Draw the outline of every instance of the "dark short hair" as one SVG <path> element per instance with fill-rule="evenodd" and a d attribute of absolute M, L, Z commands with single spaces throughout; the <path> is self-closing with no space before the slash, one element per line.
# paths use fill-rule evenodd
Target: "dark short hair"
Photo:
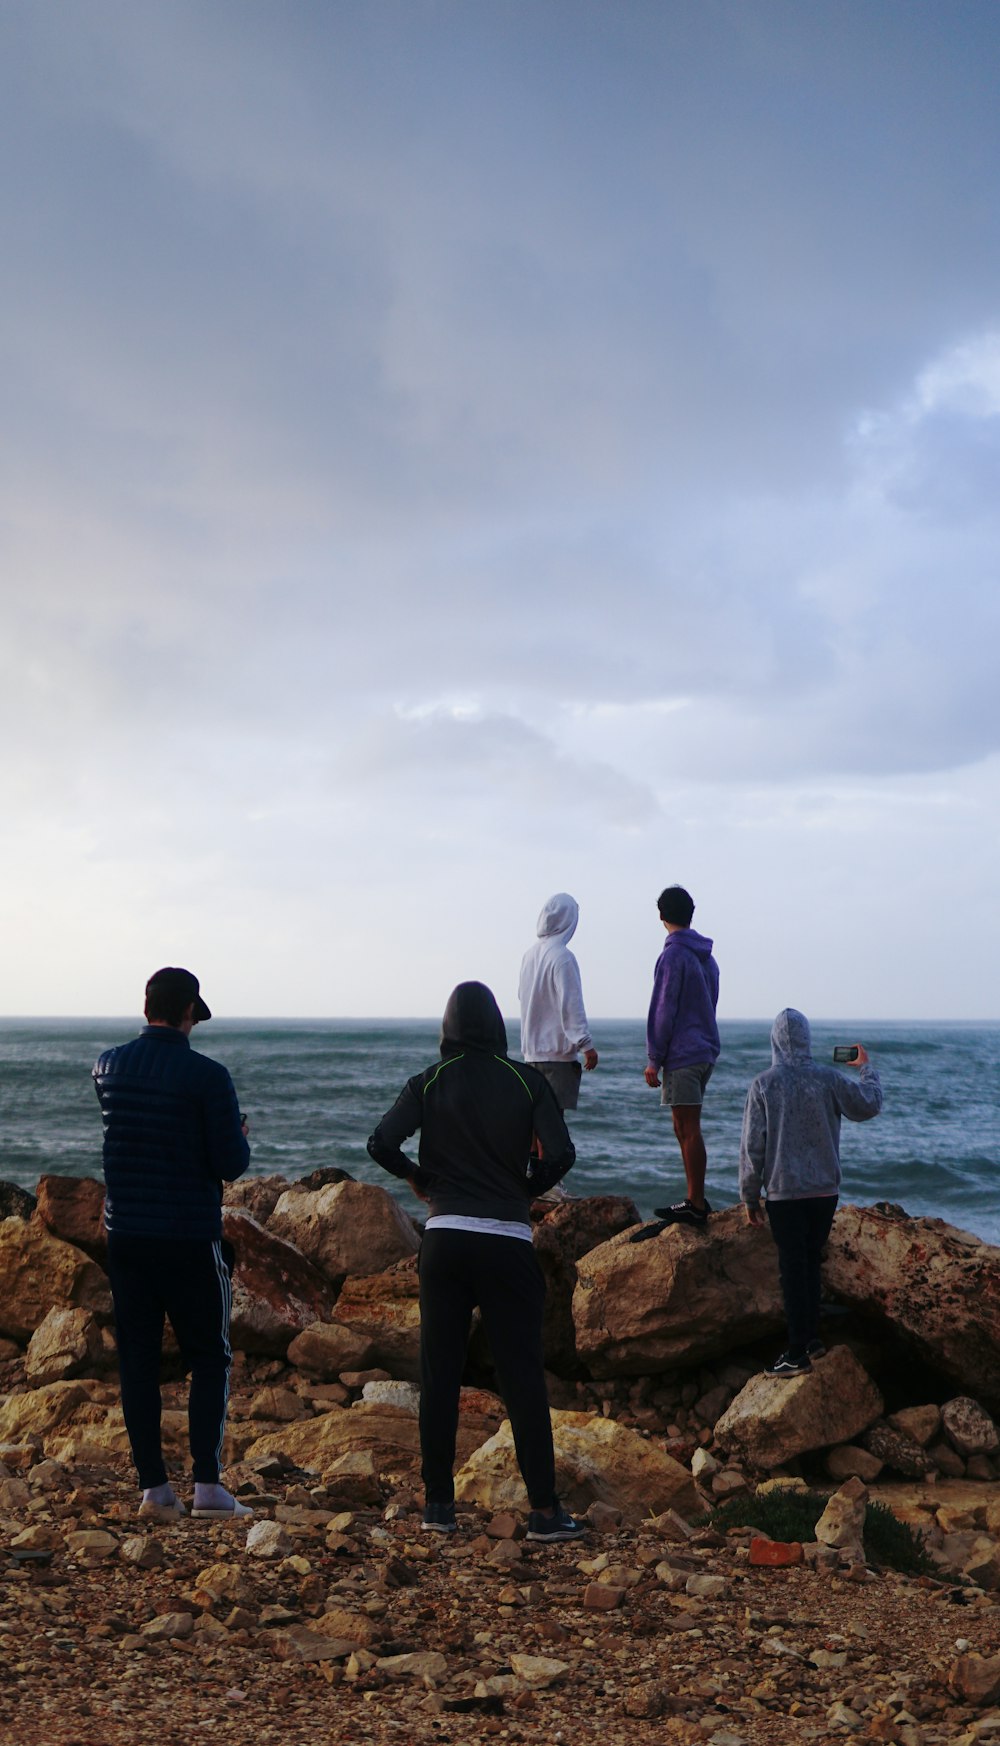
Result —
<path fill-rule="evenodd" d="M 658 910 L 662 920 L 669 923 L 686 927 L 690 926 L 695 907 L 694 902 L 689 893 L 682 886 L 675 884 L 663 889 L 657 901 Z"/>
<path fill-rule="evenodd" d="M 146 984 L 144 1013 L 148 1022 L 164 1022 L 175 1027 L 179 1027 L 189 1006 L 194 1005 L 196 1022 L 212 1016 L 200 994 L 199 981 L 190 971 L 172 966 L 156 971 Z"/>

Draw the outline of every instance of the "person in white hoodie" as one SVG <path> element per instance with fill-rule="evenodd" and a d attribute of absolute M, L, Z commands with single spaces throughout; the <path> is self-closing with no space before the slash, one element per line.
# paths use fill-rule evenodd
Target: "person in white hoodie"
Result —
<path fill-rule="evenodd" d="M 590 1072 L 598 1066 L 598 1053 L 593 1044 L 585 1010 L 579 966 L 568 945 L 578 925 L 579 909 L 576 899 L 563 891 L 547 899 L 537 920 L 537 940 L 524 955 L 519 978 L 522 1053 L 524 1060 L 543 1074 L 551 1084 L 559 1108 L 563 1111 L 577 1107 L 582 1069 L 578 1058 L 582 1052 L 584 1068 Z"/>

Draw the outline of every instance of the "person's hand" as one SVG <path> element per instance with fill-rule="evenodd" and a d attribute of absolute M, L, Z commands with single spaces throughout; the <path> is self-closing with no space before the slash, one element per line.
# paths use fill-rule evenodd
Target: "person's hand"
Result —
<path fill-rule="evenodd" d="M 759 1202 L 753 1205 L 745 1204 L 746 1221 L 752 1226 L 763 1227 L 767 1221 L 764 1210 Z"/>
<path fill-rule="evenodd" d="M 244 1138 L 248 1138 L 249 1134 L 249 1126 L 246 1114 L 240 1111 L 240 1117 L 241 1131 Z"/>
<path fill-rule="evenodd" d="M 655 1089 L 660 1087 L 660 1077 L 657 1069 L 650 1064 L 644 1071 L 644 1076 L 646 1084 L 651 1088 Z"/>
<path fill-rule="evenodd" d="M 407 1178 L 407 1182 L 417 1198 L 426 1204 L 430 1204 L 430 1198 L 429 1194 L 419 1187 L 413 1178 Z"/>
<path fill-rule="evenodd" d="M 869 1056 L 863 1045 L 855 1044 L 858 1051 L 856 1059 L 850 1064 L 857 1068 L 869 1062 Z"/>
<path fill-rule="evenodd" d="M 584 1051 L 583 1063 L 585 1070 L 589 1072 L 595 1069 L 598 1064 L 598 1053 L 594 1048 L 590 1048 Z"/>

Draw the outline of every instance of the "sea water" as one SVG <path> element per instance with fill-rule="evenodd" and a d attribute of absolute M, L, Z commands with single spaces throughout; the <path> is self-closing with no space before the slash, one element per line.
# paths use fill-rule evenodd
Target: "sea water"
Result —
<path fill-rule="evenodd" d="M 842 1124 L 843 1197 L 855 1202 L 891 1201 L 913 1214 L 936 1216 L 1000 1243 L 1000 1024 L 862 1023 L 850 1021 L 813 1024 L 814 1058 L 830 1062 L 834 1044 L 863 1041 L 881 1075 L 885 1102 L 881 1116 L 863 1124 Z M 438 1026 L 430 1021 L 214 1021 L 194 1032 L 194 1045 L 227 1065 L 251 1127 L 252 1174 L 282 1173 L 293 1180 L 320 1166 L 338 1165 L 360 1179 L 380 1182 L 417 1211 L 408 1190 L 371 1163 L 365 1139 L 408 1078 L 438 1057 Z M 100 1174 L 101 1122 L 89 1070 L 100 1051 L 137 1033 L 134 1020 L 0 1020 L 0 1178 L 32 1189 L 41 1173 Z M 668 1112 L 644 1082 L 644 1025 L 639 1021 L 591 1021 L 601 1064 L 583 1078 L 579 1108 L 568 1117 L 579 1160 L 565 1185 L 574 1194 L 625 1193 L 647 1218 L 655 1205 L 684 1196 L 683 1174 Z M 742 1111 L 748 1083 L 770 1063 L 769 1022 L 722 1022 L 722 1054 L 706 1094 L 702 1121 L 709 1155 L 707 1192 L 714 1207 L 737 1200 L 737 1162 Z M 514 1049 L 517 1022 L 507 1024 Z"/>

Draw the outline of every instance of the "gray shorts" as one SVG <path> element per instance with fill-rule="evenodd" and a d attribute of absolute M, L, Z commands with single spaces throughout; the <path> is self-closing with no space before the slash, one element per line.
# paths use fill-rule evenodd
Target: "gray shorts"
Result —
<path fill-rule="evenodd" d="M 582 1064 L 578 1061 L 536 1061 L 527 1063 L 544 1076 L 551 1086 L 560 1110 L 575 1109 L 578 1104 L 579 1091 L 582 1074 Z"/>
<path fill-rule="evenodd" d="M 713 1072 L 713 1062 L 681 1067 L 668 1072 L 662 1071 L 661 1106 L 702 1106 L 704 1090 Z"/>

